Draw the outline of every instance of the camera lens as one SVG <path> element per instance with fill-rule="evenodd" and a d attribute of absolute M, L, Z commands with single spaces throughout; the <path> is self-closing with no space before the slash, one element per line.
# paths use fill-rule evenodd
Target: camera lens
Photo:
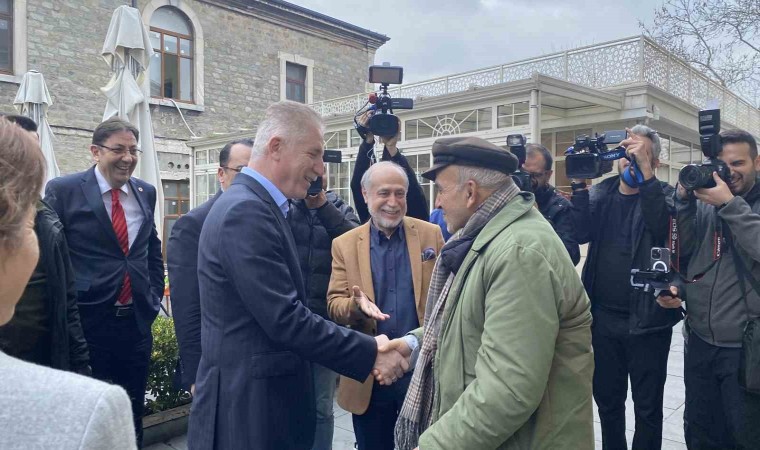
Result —
<path fill-rule="evenodd" d="M 653 249 L 652 251 L 652 255 L 651 255 L 653 259 L 661 259 L 661 251 L 658 249 Z"/>
<path fill-rule="evenodd" d="M 679 183 L 687 190 L 695 190 L 707 186 L 712 178 L 712 167 L 707 167 L 695 164 L 691 164 L 682 168 L 679 174 Z"/>

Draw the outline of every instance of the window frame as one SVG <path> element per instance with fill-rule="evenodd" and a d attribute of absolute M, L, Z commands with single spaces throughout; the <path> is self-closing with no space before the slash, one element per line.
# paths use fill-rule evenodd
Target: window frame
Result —
<path fill-rule="evenodd" d="M 6 70 L 0 69 L 0 74 L 9 75 L 15 75 L 15 60 L 14 56 L 15 48 L 15 41 L 14 36 L 16 24 L 15 21 L 15 14 L 16 0 L 9 0 L 9 12 L 7 13 L 0 12 L 0 20 L 3 19 L 7 20 L 9 25 L 8 33 L 10 42 L 9 43 L 9 68 Z"/>
<path fill-rule="evenodd" d="M 155 96 L 151 95 L 152 98 L 161 100 L 168 99 L 189 104 L 195 104 L 195 84 L 196 80 L 195 71 L 195 41 L 193 35 L 185 35 L 153 26 L 149 26 L 149 30 L 160 34 L 160 47 L 157 51 L 154 47 L 153 51 L 160 54 L 161 74 L 161 82 L 159 90 L 160 96 Z M 164 92 L 165 70 L 164 59 L 166 55 L 177 57 L 177 77 L 178 75 L 177 97 L 165 97 Z M 190 61 L 191 72 L 190 74 L 191 78 L 189 91 L 191 96 L 190 100 L 184 100 L 179 98 L 182 80 L 181 69 L 181 62 L 183 58 Z M 173 54 L 164 51 L 164 40 L 165 34 L 177 38 L 177 53 Z M 181 45 L 181 38 L 190 42 L 190 56 L 182 56 L 180 52 Z M 192 22 L 185 16 L 184 17 L 192 29 Z M 148 83 L 151 83 L 149 78 Z"/>
<path fill-rule="evenodd" d="M 306 104 L 308 98 L 307 87 L 308 73 L 309 69 L 307 66 L 290 61 L 286 61 L 285 64 L 285 95 L 287 100 L 295 101 L 300 102 Z M 288 88 L 289 84 L 293 84 L 301 86 L 303 90 L 303 101 L 292 99 L 288 99 L 287 96 Z M 288 65 L 291 65 L 303 70 L 303 80 L 291 78 L 287 76 L 288 70 Z"/>
<path fill-rule="evenodd" d="M 193 197 L 193 193 L 190 189 L 190 184 L 189 180 L 165 180 L 161 180 L 161 186 L 164 196 L 164 215 L 162 221 L 163 225 L 162 230 L 163 237 L 162 242 L 164 261 L 166 261 L 166 244 L 168 241 L 170 231 L 167 225 L 167 220 L 176 220 L 185 215 L 191 210 L 191 197 Z M 177 205 L 176 214 L 169 213 L 166 207 L 166 201 L 176 201 Z M 166 184 L 172 184 L 176 185 L 177 192 L 177 196 L 168 196 L 166 190 Z M 187 197 L 183 197 L 181 188 L 184 184 L 187 186 L 188 193 Z M 187 212 L 183 213 L 181 207 L 183 200 L 187 205 Z"/>

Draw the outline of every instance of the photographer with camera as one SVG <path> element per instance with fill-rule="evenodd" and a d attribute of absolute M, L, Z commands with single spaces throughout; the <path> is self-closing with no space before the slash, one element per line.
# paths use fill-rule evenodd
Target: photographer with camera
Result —
<path fill-rule="evenodd" d="M 756 353 L 753 363 L 752 354 L 751 326 L 760 314 L 760 225 L 760 185 L 757 181 L 760 168 L 756 141 L 751 134 L 739 129 L 719 133 L 717 159 L 727 166 L 730 175 L 713 172 L 709 183 L 714 187 L 701 187 L 688 192 L 680 178 L 677 194 L 677 247 L 680 264 L 686 263 L 686 279 L 695 281 L 682 287 L 680 294 L 676 288 L 671 288 L 672 297 L 659 297 L 658 302 L 665 308 L 679 308 L 683 297 L 688 310 L 685 329 L 687 333 L 684 367 L 686 405 L 684 418 L 686 443 L 690 449 L 719 448 L 760 448 L 760 392 L 758 374 L 760 367 Z M 692 165 L 692 171 L 706 165 Z M 712 158 L 705 149 L 703 138 L 703 153 Z M 755 327 L 755 346 L 759 341 Z"/>
<path fill-rule="evenodd" d="M 356 120 L 360 127 L 356 127 L 363 140 L 359 148 L 350 184 L 356 211 L 362 223 L 368 222 L 370 216 L 367 205 L 362 195 L 361 180 L 364 174 L 374 162 L 374 151 L 375 137 L 368 127 L 369 120 L 374 111 L 369 111 L 364 113 Z M 407 216 L 426 221 L 429 219 L 429 207 L 415 172 L 411 167 L 408 161 L 398 148 L 397 143 L 400 136 L 400 125 L 399 132 L 395 136 L 387 137 L 379 137 L 380 143 L 384 145 L 381 161 L 391 161 L 403 168 L 409 181 L 407 196 Z"/>
<path fill-rule="evenodd" d="M 637 125 L 627 131 L 628 137 L 619 144 L 626 149 L 626 157 L 618 160 L 618 176 L 606 179 L 588 190 L 582 180 L 572 180 L 576 239 L 581 243 L 591 243 L 583 272 L 583 282 L 591 301 L 594 320 L 592 331 L 595 365 L 593 392 L 599 411 L 604 449 L 626 449 L 625 403 L 630 376 L 636 422 L 632 449 L 660 449 L 662 439 L 664 386 L 673 326 L 681 319 L 680 310 L 660 308 L 651 293 L 634 290 L 630 283 L 631 269 L 650 267 L 651 247 L 663 247 L 667 239 L 669 221 L 673 207 L 673 188 L 655 177 L 654 171 L 659 163 L 660 139 L 655 131 L 644 125 Z M 625 171 L 633 172 L 632 162 L 628 158 L 636 161 L 643 183 L 632 182 L 640 177 L 623 176 Z"/>
<path fill-rule="evenodd" d="M 531 143 L 526 145 L 526 158 L 522 168 L 530 177 L 531 184 L 530 188 L 533 192 L 540 212 L 551 225 L 562 241 L 574 265 L 577 265 L 580 260 L 580 249 L 575 236 L 572 213 L 572 204 L 549 183 L 552 173 L 553 160 L 550 150 L 539 144 Z"/>

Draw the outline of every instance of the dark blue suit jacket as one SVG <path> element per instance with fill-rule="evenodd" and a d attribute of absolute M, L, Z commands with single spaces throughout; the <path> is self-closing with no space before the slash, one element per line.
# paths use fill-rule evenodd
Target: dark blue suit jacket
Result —
<path fill-rule="evenodd" d="M 173 318 L 180 356 L 180 373 L 183 386 L 189 390 L 190 386 L 195 383 L 196 375 L 201 355 L 201 325 L 200 298 L 198 278 L 198 253 L 201 230 L 212 206 L 222 193 L 221 189 L 215 196 L 177 220 L 172 229 L 166 248 Z"/>
<path fill-rule="evenodd" d="M 96 323 L 100 318 L 97 314 L 106 314 L 107 309 L 86 307 L 115 302 L 122 285 L 125 269 L 130 274 L 135 311 L 138 327 L 143 334 L 147 335 L 159 309 L 164 287 L 161 245 L 154 222 L 156 195 L 155 187 L 139 179 L 131 178 L 128 182 L 143 213 L 143 222 L 126 257 L 119 244 L 100 192 L 93 166 L 86 171 L 54 179 L 47 184 L 45 200 L 57 213 L 63 225 L 75 274 L 75 283 L 83 326 L 86 330 L 89 324 Z"/>
<path fill-rule="evenodd" d="M 307 449 L 311 447 L 315 429 L 315 405 L 310 360 L 359 381 L 364 381 L 369 375 L 376 356 L 376 344 L 373 338 L 344 328 L 313 314 L 301 301 L 306 295 L 293 238 L 285 219 L 267 191 L 251 177 L 243 174 L 237 177 L 231 186 L 213 205 L 201 232 L 198 265 L 202 318 L 202 355 L 196 379 L 196 393 L 191 412 L 188 441 L 190 449 Z"/>

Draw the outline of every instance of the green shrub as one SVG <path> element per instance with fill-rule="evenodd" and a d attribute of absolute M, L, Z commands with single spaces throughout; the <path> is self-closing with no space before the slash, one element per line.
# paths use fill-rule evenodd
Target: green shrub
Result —
<path fill-rule="evenodd" d="M 152 325 L 153 341 L 152 354 L 148 378 L 147 391 L 150 398 L 146 402 L 146 414 L 167 410 L 190 402 L 191 396 L 186 390 L 176 390 L 174 381 L 178 358 L 178 346 L 175 334 L 173 320 L 168 317 L 159 316 Z"/>

